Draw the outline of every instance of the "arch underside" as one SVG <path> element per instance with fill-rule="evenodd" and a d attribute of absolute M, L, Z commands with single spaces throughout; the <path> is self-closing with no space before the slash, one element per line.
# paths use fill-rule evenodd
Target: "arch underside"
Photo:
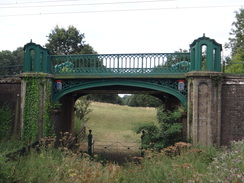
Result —
<path fill-rule="evenodd" d="M 187 102 L 187 87 L 185 82 L 184 90 L 180 91 L 178 89 L 178 79 L 161 79 L 155 78 L 157 79 L 66 79 L 62 80 L 62 89 L 60 90 L 57 89 L 55 80 L 53 80 L 53 89 L 52 98 L 54 102 L 58 101 L 61 97 L 67 94 L 72 93 L 76 93 L 80 91 L 87 91 L 96 90 L 99 94 L 99 90 L 103 89 L 109 92 L 109 88 L 112 88 L 113 92 L 121 93 L 130 91 L 131 94 L 133 89 L 143 91 L 146 95 L 155 92 L 161 92 L 170 94 L 178 98 L 180 102 L 185 106 Z"/>

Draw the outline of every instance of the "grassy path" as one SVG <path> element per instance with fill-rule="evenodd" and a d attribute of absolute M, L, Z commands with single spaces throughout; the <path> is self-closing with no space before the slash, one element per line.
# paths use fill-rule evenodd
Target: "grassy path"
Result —
<path fill-rule="evenodd" d="M 93 102 L 91 105 L 92 112 L 89 115 L 89 120 L 87 124 L 88 128 L 93 130 L 93 136 L 94 140 L 112 141 L 127 142 L 134 142 L 140 139 L 140 134 L 133 133 L 133 128 L 136 123 L 148 122 L 149 121 L 156 122 L 156 108 L 132 107 L 119 105 L 104 103 Z"/>

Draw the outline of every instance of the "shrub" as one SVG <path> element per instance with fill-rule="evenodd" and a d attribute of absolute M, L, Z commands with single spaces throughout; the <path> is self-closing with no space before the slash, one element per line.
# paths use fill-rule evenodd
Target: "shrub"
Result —
<path fill-rule="evenodd" d="M 161 149 L 168 146 L 172 145 L 176 142 L 180 141 L 182 139 L 180 134 L 182 126 L 182 124 L 178 122 L 180 121 L 181 113 L 179 109 L 176 110 L 172 112 L 170 111 L 164 111 L 164 107 L 160 107 L 157 111 L 157 115 L 158 125 L 155 124 L 151 122 L 144 123 L 142 124 L 138 124 L 134 127 L 134 131 L 137 133 L 141 133 L 142 131 L 146 132 L 142 139 L 142 147 L 145 148 L 154 148 Z"/>

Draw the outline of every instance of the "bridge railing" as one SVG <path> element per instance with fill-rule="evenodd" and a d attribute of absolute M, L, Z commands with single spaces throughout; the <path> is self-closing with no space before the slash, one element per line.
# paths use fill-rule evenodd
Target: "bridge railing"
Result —
<path fill-rule="evenodd" d="M 23 72 L 23 65 L 14 65 L 10 66 L 1 66 L 0 69 L 0 76 L 12 76 L 17 75 Z"/>
<path fill-rule="evenodd" d="M 99 54 L 91 55 L 87 54 L 81 55 L 66 55 L 58 56 L 54 55 L 50 56 L 51 66 L 52 73 L 54 74 L 69 75 L 67 74 L 78 75 L 127 75 L 151 74 L 174 73 L 185 73 L 189 71 L 190 65 L 190 53 L 144 53 L 140 54 Z"/>

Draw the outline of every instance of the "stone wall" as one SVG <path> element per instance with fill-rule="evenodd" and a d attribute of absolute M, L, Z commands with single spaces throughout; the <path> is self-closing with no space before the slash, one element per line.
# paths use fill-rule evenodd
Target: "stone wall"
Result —
<path fill-rule="evenodd" d="M 7 104 L 10 108 L 12 112 L 14 115 L 12 123 L 12 127 L 10 133 L 10 135 L 16 134 L 14 135 L 19 136 L 20 128 L 20 105 L 21 87 L 21 79 L 16 77 L 12 77 L 14 78 L 0 78 L 0 108 L 5 104 Z"/>
<path fill-rule="evenodd" d="M 228 145 L 230 140 L 236 140 L 240 139 L 244 137 L 244 76 L 238 75 L 226 75 L 223 81 L 222 86 L 222 102 L 221 107 L 222 105 L 221 118 L 221 145 Z"/>
<path fill-rule="evenodd" d="M 213 78 L 221 78 L 223 73 L 208 71 L 195 71 L 187 73 L 188 81 L 188 114 L 187 123 L 188 133 L 187 135 L 189 140 L 191 140 L 194 145 L 198 144 L 205 145 L 213 145 L 220 146 L 220 128 L 221 118 L 220 114 L 221 102 L 221 97 L 220 93 L 221 89 L 220 85 L 215 83 Z"/>

